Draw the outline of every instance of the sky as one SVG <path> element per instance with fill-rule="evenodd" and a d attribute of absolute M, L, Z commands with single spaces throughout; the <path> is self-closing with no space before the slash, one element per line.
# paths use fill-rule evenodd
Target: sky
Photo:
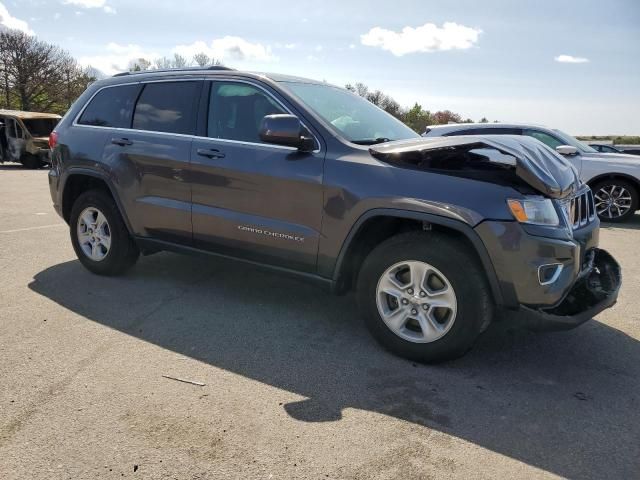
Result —
<path fill-rule="evenodd" d="M 153 59 L 178 53 L 190 57 L 201 50 L 221 60 L 226 65 L 237 69 L 283 73 L 313 78 L 341 86 L 360 81 L 391 96 L 405 107 L 417 102 L 430 111 L 448 109 L 470 118 L 542 124 L 579 135 L 640 134 L 640 0 L 539 0 L 535 1 L 505 0 L 397 0 L 381 2 L 373 0 L 309 1 L 251 0 L 0 0 L 0 25 L 25 31 L 68 50 L 82 65 L 90 65 L 110 75 L 126 68 L 130 61 L 138 57 Z"/>

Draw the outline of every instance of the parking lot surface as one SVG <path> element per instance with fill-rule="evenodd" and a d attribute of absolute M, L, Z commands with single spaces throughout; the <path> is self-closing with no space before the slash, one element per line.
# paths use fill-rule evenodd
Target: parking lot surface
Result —
<path fill-rule="evenodd" d="M 0 479 L 176 478 L 181 479 L 236 478 L 402 478 L 639 478 L 640 470 L 640 215 L 624 226 L 602 226 L 601 246 L 611 252 L 623 266 L 623 288 L 617 305 L 575 331 L 542 334 L 513 330 L 506 321 L 491 327 L 465 358 L 439 366 L 417 365 L 386 353 L 373 341 L 356 312 L 353 296 L 334 297 L 312 286 L 247 266 L 213 258 L 162 253 L 143 258 L 125 277 L 105 278 L 89 274 L 75 258 L 67 227 L 52 209 L 45 170 L 31 171 L 8 164 L 0 167 Z M 201 382 L 205 387 L 172 380 L 163 375 Z"/>

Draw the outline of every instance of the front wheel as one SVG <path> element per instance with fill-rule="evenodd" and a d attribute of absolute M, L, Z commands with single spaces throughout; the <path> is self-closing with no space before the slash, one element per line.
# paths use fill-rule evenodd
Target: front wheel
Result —
<path fill-rule="evenodd" d="M 638 192 L 635 186 L 624 180 L 615 178 L 602 181 L 593 186 L 593 189 L 596 211 L 601 221 L 618 223 L 626 221 L 630 219 L 638 208 L 639 203 Z"/>
<path fill-rule="evenodd" d="M 413 360 L 428 363 L 439 362 L 459 357 L 469 350 L 482 330 L 490 323 L 493 313 L 493 305 L 485 277 L 476 259 L 470 253 L 467 245 L 454 237 L 435 233 L 411 232 L 393 237 L 375 248 L 365 260 L 358 278 L 358 303 L 367 325 L 373 335 L 382 345 L 395 354 Z"/>

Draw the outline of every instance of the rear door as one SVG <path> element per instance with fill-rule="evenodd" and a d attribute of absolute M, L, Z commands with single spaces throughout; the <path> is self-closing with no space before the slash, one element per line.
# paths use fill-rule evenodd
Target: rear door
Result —
<path fill-rule="evenodd" d="M 276 92 L 256 82 L 232 79 L 211 81 L 205 89 L 203 130 L 193 143 L 191 155 L 192 161 L 193 215 L 194 243 L 200 247 L 235 256 L 305 271 L 315 271 L 323 202 L 322 183 L 324 155 L 319 143 L 315 152 L 303 153 L 294 148 L 263 143 L 259 137 L 259 125 L 264 115 L 280 113 L 294 113 Z"/>
<path fill-rule="evenodd" d="M 113 130 L 105 145 L 105 159 L 112 159 L 120 177 L 130 179 L 131 184 L 126 187 L 130 197 L 130 221 L 138 227 L 137 234 L 182 244 L 191 244 L 192 238 L 191 215 L 191 188 L 187 180 L 191 146 L 196 125 L 197 107 L 202 83 L 201 79 L 154 81 L 142 84 L 133 112 L 130 129 Z"/>

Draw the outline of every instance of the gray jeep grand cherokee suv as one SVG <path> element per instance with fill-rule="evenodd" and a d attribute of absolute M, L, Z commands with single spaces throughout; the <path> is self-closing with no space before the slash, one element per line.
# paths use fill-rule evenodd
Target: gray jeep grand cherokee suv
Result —
<path fill-rule="evenodd" d="M 512 136 L 486 136 L 425 139 L 364 99 L 325 83 L 278 75 L 255 74 L 217 68 L 121 74 L 95 83 L 76 102 L 51 135 L 52 161 L 49 182 L 55 208 L 69 225 L 73 247 L 84 266 L 96 274 L 113 275 L 127 271 L 142 254 L 160 251 L 201 252 L 232 258 L 313 280 L 340 294 L 353 290 L 370 331 L 386 348 L 409 359 L 430 362 L 454 358 L 466 352 L 499 311 L 509 321 L 540 329 L 573 328 L 615 303 L 621 280 L 619 266 L 609 254 L 597 248 L 599 227 L 591 192 L 567 161 L 537 140 Z"/>

